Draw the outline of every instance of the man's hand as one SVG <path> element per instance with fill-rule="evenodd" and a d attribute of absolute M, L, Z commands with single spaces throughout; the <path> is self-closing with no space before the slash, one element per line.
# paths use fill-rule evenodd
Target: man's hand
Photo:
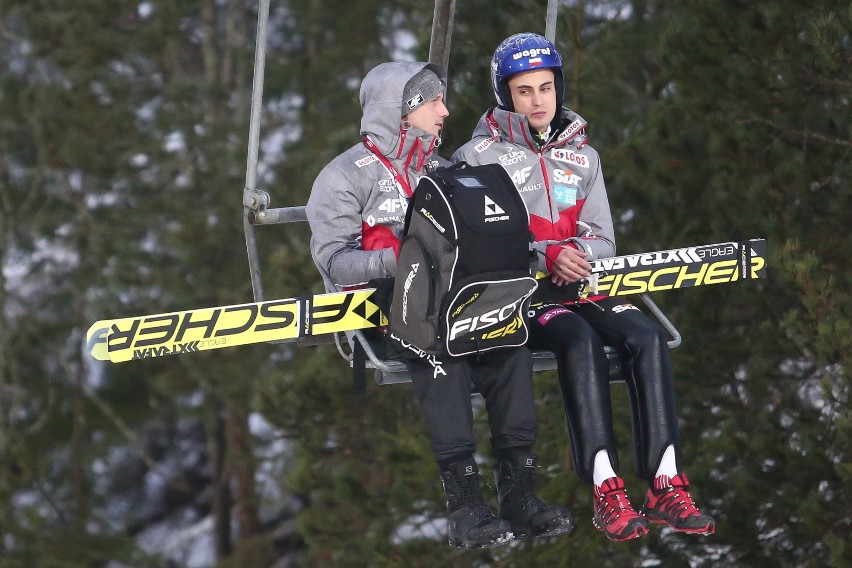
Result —
<path fill-rule="evenodd" d="M 589 255 L 585 252 L 582 252 L 569 245 L 564 247 L 553 264 L 553 271 L 551 275 L 551 280 L 554 284 L 559 285 L 576 282 L 591 275 L 591 266 L 589 262 L 584 259 Z"/>

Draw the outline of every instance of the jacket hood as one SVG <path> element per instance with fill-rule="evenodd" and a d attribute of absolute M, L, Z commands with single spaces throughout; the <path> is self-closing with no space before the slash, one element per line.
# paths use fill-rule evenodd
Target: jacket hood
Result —
<path fill-rule="evenodd" d="M 427 67 L 434 72 L 445 86 L 447 81 L 446 73 L 440 65 L 432 63 L 416 62 L 389 62 L 380 64 L 369 71 L 362 81 L 360 89 L 360 101 L 363 112 L 360 129 L 361 135 L 368 135 L 383 153 L 387 155 L 394 151 L 399 143 L 402 114 L 403 93 L 406 83 L 421 70 Z M 412 128 L 407 132 L 425 140 L 433 138 L 431 134 Z M 431 147 L 428 143 L 423 147 Z"/>

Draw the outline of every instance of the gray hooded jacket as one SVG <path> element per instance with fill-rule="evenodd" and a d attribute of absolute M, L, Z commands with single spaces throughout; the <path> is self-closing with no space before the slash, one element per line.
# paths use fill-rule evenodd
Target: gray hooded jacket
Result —
<path fill-rule="evenodd" d="M 343 286 L 354 286 L 364 284 L 371 279 L 393 276 L 396 270 L 396 260 L 409 198 L 408 192 L 365 144 L 359 142 L 326 165 L 315 180 L 306 208 L 307 216 L 312 232 L 311 253 L 316 264 L 326 270 L 336 284 Z M 448 164 L 434 153 L 440 138 L 415 128 L 401 129 L 403 91 L 408 80 L 428 65 L 446 85 L 446 76 L 441 66 L 420 62 L 392 62 L 379 65 L 367 74 L 361 84 L 360 100 L 363 111 L 360 134 L 368 137 L 407 182 L 412 192 L 428 167 Z"/>

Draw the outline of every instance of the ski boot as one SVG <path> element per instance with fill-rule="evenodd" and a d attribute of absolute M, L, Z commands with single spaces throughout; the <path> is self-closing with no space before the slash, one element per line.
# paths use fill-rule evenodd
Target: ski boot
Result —
<path fill-rule="evenodd" d="M 451 464 L 448 471 L 440 472 L 447 499 L 448 521 L 448 539 L 450 545 L 462 548 L 486 548 L 506 543 L 513 539 L 511 525 L 506 521 L 496 518 L 485 501 L 480 490 L 480 474 L 473 458 Z"/>
<path fill-rule="evenodd" d="M 574 525 L 567 509 L 557 506 L 549 506 L 535 494 L 535 482 L 537 457 L 533 455 L 521 455 L 510 461 L 501 461 L 497 463 L 495 473 L 498 489 L 499 517 L 511 523 L 512 530 L 518 538 L 537 537 L 548 537 L 568 534 L 573 531 Z"/>

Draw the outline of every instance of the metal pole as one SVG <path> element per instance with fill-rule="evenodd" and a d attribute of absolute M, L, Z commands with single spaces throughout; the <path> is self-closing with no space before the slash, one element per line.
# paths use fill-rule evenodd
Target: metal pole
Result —
<path fill-rule="evenodd" d="M 555 44 L 556 36 L 556 27 L 558 4 L 558 0 L 548 0 L 546 20 L 546 26 L 545 37 L 550 41 Z"/>
<path fill-rule="evenodd" d="M 435 0 L 435 5 L 433 18 L 432 31 L 430 42 L 429 61 L 435 63 L 440 63 L 447 72 L 448 70 L 450 48 L 454 14 L 455 10 L 455 0 Z"/>
<path fill-rule="evenodd" d="M 254 228 L 250 221 L 250 216 L 257 210 L 258 198 L 256 187 L 256 176 L 258 160 L 260 122 L 261 118 L 266 46 L 267 42 L 270 0 L 260 0 L 259 4 L 254 69 L 248 150 L 247 155 L 246 178 L 243 199 L 244 208 L 243 221 L 253 293 L 255 302 L 263 300 L 263 290 L 258 252 L 255 237 Z"/>

